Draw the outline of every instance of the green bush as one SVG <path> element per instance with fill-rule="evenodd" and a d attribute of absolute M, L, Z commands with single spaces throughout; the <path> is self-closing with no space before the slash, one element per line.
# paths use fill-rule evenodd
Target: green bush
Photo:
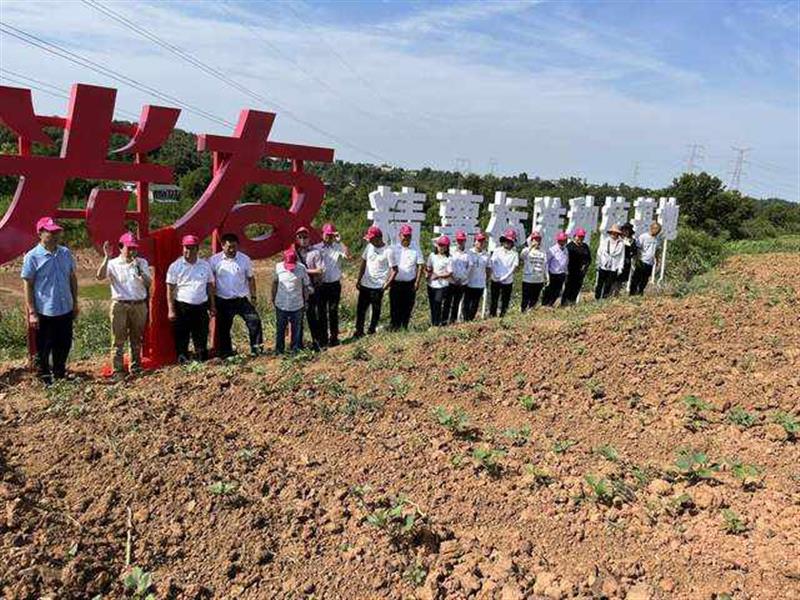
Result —
<path fill-rule="evenodd" d="M 683 225 L 678 231 L 678 235 L 676 239 L 668 243 L 667 278 L 679 284 L 687 282 L 697 275 L 707 272 L 722 263 L 727 255 L 725 240 L 721 238 L 716 238 L 698 230 Z"/>

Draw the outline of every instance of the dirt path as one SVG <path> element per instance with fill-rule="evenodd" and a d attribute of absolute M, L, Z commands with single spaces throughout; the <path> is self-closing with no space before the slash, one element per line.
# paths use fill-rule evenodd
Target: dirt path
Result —
<path fill-rule="evenodd" d="M 382 335 L 363 346 L 342 346 L 311 362 L 266 360 L 161 371 L 127 386 L 84 382 L 44 392 L 34 381 L 10 369 L 0 374 L 0 474 L 0 588 L 4 598 L 121 596 L 128 533 L 131 537 L 131 562 L 152 572 L 157 598 L 629 598 L 800 598 L 800 446 L 775 419 L 800 412 L 800 260 L 794 254 L 732 258 L 705 291 L 688 297 L 615 302 L 598 312 L 591 306 L 466 325 L 413 336 Z M 695 450 L 694 461 L 675 462 L 681 450 Z"/>

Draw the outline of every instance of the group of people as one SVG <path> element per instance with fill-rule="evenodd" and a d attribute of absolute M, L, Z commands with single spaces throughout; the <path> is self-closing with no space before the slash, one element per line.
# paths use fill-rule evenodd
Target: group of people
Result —
<path fill-rule="evenodd" d="M 516 271 L 521 268 L 523 313 L 540 302 L 544 306 L 575 304 L 592 261 L 585 230 L 578 228 L 571 237 L 560 231 L 552 247 L 541 249 L 542 234 L 534 230 L 518 252 L 517 232 L 509 227 L 499 239 L 499 245 L 489 253 L 487 235 L 476 233 L 472 248 L 467 248 L 468 234 L 460 230 L 455 233 L 455 245 L 446 234 L 435 240 L 435 249 L 426 258 L 414 242 L 412 226 L 401 225 L 396 243 L 387 244 L 379 227 L 368 227 L 357 278 L 355 339 L 378 330 L 384 293 L 388 290 L 391 330 L 408 329 L 419 288 L 425 280 L 433 327 L 475 319 L 488 285 L 489 313 L 492 317 L 508 313 Z M 210 318 L 215 317 L 216 353 L 223 358 L 235 354 L 230 333 L 235 317 L 242 317 L 248 332 L 250 352 L 256 356 L 264 351 L 262 322 L 256 308 L 257 287 L 251 259 L 240 250 L 237 235 L 228 232 L 221 237 L 221 250 L 207 260 L 199 257 L 200 238 L 188 234 L 181 239 L 182 254 L 169 266 L 166 276 L 168 318 L 172 322 L 177 360 L 207 359 Z M 322 227 L 322 242 L 313 245 L 307 227 L 297 228 L 294 243 L 284 251 L 272 274 L 271 297 L 276 319 L 275 353 L 284 354 L 288 329 L 292 353 L 303 348 L 304 321 L 308 323 L 312 349 L 339 345 L 339 310 L 343 264 L 352 256 L 332 223 Z M 72 324 L 79 311 L 75 261 L 70 251 L 59 243 L 62 229 L 51 217 L 42 217 L 36 225 L 40 243 L 25 255 L 22 271 L 29 324 L 36 329 L 37 363 L 40 376 L 46 381 L 64 377 L 72 339 Z M 138 255 L 139 241 L 131 232 L 118 238 L 118 256 L 112 257 L 112 245 L 106 241 L 96 278 L 109 281 L 111 293 L 112 364 L 115 375 L 126 373 L 124 350 L 130 345 L 130 371 L 140 371 L 142 340 L 146 326 L 152 278 L 147 260 Z M 598 244 L 595 298 L 601 299 L 618 293 L 630 281 L 630 295 L 643 293 L 657 260 L 660 224 L 653 222 L 648 232 L 636 237 L 632 225 L 612 226 Z"/>

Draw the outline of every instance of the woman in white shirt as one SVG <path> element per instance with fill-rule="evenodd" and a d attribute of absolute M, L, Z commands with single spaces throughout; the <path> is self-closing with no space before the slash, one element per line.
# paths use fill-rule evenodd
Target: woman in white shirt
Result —
<path fill-rule="evenodd" d="M 491 276 L 490 289 L 490 315 L 493 317 L 497 316 L 499 306 L 501 318 L 506 314 L 510 301 L 515 271 L 519 263 L 519 256 L 514 248 L 517 238 L 516 230 L 508 228 L 500 238 L 500 246 L 493 250 L 490 261 Z"/>
<path fill-rule="evenodd" d="M 622 232 L 619 226 L 614 224 L 600 241 L 597 252 L 598 275 L 595 291 L 595 299 L 599 300 L 609 297 L 614 291 L 619 275 L 624 267 L 625 245 L 621 237 Z"/>
<path fill-rule="evenodd" d="M 364 238 L 368 243 L 363 251 L 357 286 L 359 292 L 357 301 L 355 338 L 363 337 L 367 310 L 371 308 L 371 316 L 370 323 L 367 333 L 371 334 L 375 333 L 380 319 L 382 300 L 384 292 L 390 286 L 395 275 L 395 271 L 390 268 L 389 258 L 391 249 L 384 243 L 382 231 L 376 226 L 370 226 Z"/>
<path fill-rule="evenodd" d="M 399 230 L 400 243 L 392 247 L 389 257 L 390 266 L 394 273 L 389 293 L 390 315 L 391 328 L 395 330 L 408 328 L 423 270 L 424 261 L 420 250 L 412 246 L 413 228 L 408 224 L 402 224 Z"/>
<path fill-rule="evenodd" d="M 452 270 L 450 254 L 450 238 L 444 234 L 436 241 L 436 251 L 430 254 L 427 261 L 428 294 L 432 326 L 439 326 L 446 325 L 450 306 L 449 282 L 452 274 Z"/>
<path fill-rule="evenodd" d="M 547 256 L 540 248 L 542 236 L 540 232 L 534 230 L 529 237 L 528 244 L 520 253 L 520 257 L 523 264 L 522 291 L 521 312 L 525 312 L 529 308 L 533 308 L 537 303 L 542 290 L 547 282 Z"/>
<path fill-rule="evenodd" d="M 490 275 L 489 261 L 490 257 L 486 250 L 487 242 L 487 236 L 483 233 L 478 233 L 475 237 L 474 246 L 469 250 L 470 260 L 470 268 L 468 280 L 464 295 L 464 308 L 463 313 L 465 321 L 472 321 L 477 314 L 478 308 L 484 293 L 486 282 Z"/>
<path fill-rule="evenodd" d="M 457 322 L 463 298 L 468 282 L 471 258 L 465 247 L 466 246 L 467 236 L 465 230 L 457 230 L 455 234 L 456 245 L 451 252 L 451 258 L 452 276 L 449 287 L 450 297 L 450 305 L 449 322 L 453 324 Z"/>
<path fill-rule="evenodd" d="M 300 261 L 294 248 L 289 248 L 283 252 L 283 261 L 276 264 L 272 286 L 272 299 L 276 312 L 276 354 L 283 354 L 285 350 L 285 340 L 287 326 L 291 325 L 291 339 L 290 352 L 296 352 L 303 349 L 303 314 L 311 287 L 311 283 L 305 267 Z"/>

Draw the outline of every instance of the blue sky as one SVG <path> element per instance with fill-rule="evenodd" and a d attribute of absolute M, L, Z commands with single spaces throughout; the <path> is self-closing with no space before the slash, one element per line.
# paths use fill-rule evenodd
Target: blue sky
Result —
<path fill-rule="evenodd" d="M 1 0 L 0 17 L 3 22 L 57 43 L 231 122 L 244 106 L 277 111 L 275 139 L 332 146 L 341 159 L 454 169 L 456 159 L 468 159 L 471 171 L 521 172 L 548 177 L 577 175 L 595 182 L 637 182 L 663 187 L 686 166 L 690 143 L 704 146 L 695 163 L 729 181 L 735 154 L 732 146 L 748 148 L 741 189 L 756 196 L 800 198 L 800 4 L 796 1 L 721 2 L 534 2 L 368 2 L 274 1 L 101 3 L 220 70 L 253 93 L 249 95 L 227 86 L 84 4 Z M 137 114 L 142 103 L 166 103 L 3 35 L 0 39 L 0 67 L 66 89 L 76 81 L 119 87 L 118 107 Z M 226 133 L 226 127 L 185 111 L 178 125 L 199 132 Z M 64 113 L 64 100 L 37 92 L 36 105 L 42 113 Z"/>

